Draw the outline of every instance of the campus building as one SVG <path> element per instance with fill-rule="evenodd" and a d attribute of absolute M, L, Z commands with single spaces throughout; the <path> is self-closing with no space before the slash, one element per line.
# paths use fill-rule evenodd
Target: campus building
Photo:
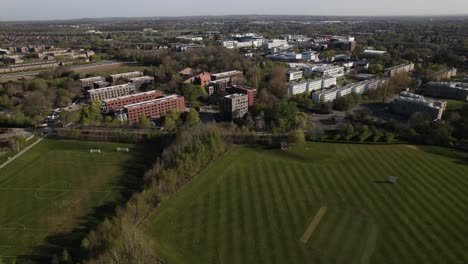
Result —
<path fill-rule="evenodd" d="M 193 83 L 197 85 L 208 86 L 211 81 L 211 76 L 209 72 L 203 72 L 194 77 Z"/>
<path fill-rule="evenodd" d="M 243 73 L 240 71 L 235 70 L 233 71 L 224 72 L 213 74 L 211 74 L 211 81 L 212 81 L 229 78 L 241 78 L 243 77 Z"/>
<path fill-rule="evenodd" d="M 105 81 L 105 78 L 100 76 L 96 77 L 93 77 L 80 79 L 81 85 L 83 89 L 89 89 L 94 88 L 94 83 L 97 82 L 101 81 Z"/>
<path fill-rule="evenodd" d="M 126 81 L 128 81 L 133 78 L 142 77 L 144 73 L 137 71 L 134 72 L 130 72 L 118 74 L 110 75 L 112 82 L 116 82 L 117 80 L 122 79 Z"/>
<path fill-rule="evenodd" d="M 244 94 L 236 93 L 235 94 L 227 95 L 226 96 L 222 98 L 221 105 L 221 112 L 222 112 L 225 119 L 230 120 L 234 119 L 243 118 L 248 112 L 248 95 Z"/>
<path fill-rule="evenodd" d="M 345 74 L 344 67 L 333 65 L 324 64 L 320 65 L 310 65 L 303 68 L 306 74 L 310 76 L 311 75 L 318 73 L 322 76 L 326 76 L 337 77 L 343 76 Z"/>
<path fill-rule="evenodd" d="M 457 69 L 455 68 L 450 68 L 442 70 L 430 75 L 427 79 L 432 81 L 436 81 L 447 80 L 457 75 Z"/>
<path fill-rule="evenodd" d="M 256 92 L 257 92 L 255 88 L 242 85 L 233 85 L 232 87 L 228 88 L 228 92 L 231 93 L 237 93 L 246 94 L 248 98 L 248 106 L 250 106 L 254 104 L 256 99 Z"/>
<path fill-rule="evenodd" d="M 153 90 L 155 91 L 150 91 L 146 92 L 133 94 L 124 96 L 120 96 L 115 98 L 107 99 L 103 100 L 103 111 L 105 112 L 109 112 L 118 110 L 122 108 L 126 105 L 129 105 L 141 102 L 152 100 L 164 96 L 162 92 L 158 90 Z"/>
<path fill-rule="evenodd" d="M 288 71 L 286 75 L 287 79 L 288 82 L 295 81 L 296 81 L 300 80 L 303 76 L 303 72 L 301 71 Z"/>
<path fill-rule="evenodd" d="M 143 76 L 141 77 L 131 78 L 129 81 L 134 84 L 137 88 L 139 88 L 143 85 L 146 84 L 150 84 L 154 82 L 154 77 L 148 76 Z"/>
<path fill-rule="evenodd" d="M 92 100 L 104 100 L 121 96 L 129 95 L 135 93 L 136 89 L 136 87 L 132 84 L 127 83 L 127 84 L 112 86 L 96 89 L 88 90 L 89 98 Z"/>
<path fill-rule="evenodd" d="M 424 94 L 429 96 L 445 98 L 459 100 L 464 101 L 468 101 L 468 83 L 441 82 L 429 82 L 426 86 L 424 90 Z"/>
<path fill-rule="evenodd" d="M 445 101 L 428 99 L 420 95 L 415 94 L 407 92 L 401 92 L 399 96 L 392 102 L 391 107 L 392 111 L 398 114 L 410 116 L 414 113 L 419 112 L 426 112 L 431 116 L 433 120 L 437 120 L 442 118 L 442 114 L 446 108 L 447 102 Z"/>
<path fill-rule="evenodd" d="M 151 100 L 128 105 L 125 105 L 124 108 L 126 114 L 126 118 L 131 122 L 138 122 L 140 116 L 144 116 L 148 118 L 159 118 L 163 114 L 172 111 L 172 110 L 185 111 L 185 102 L 184 97 L 174 94 L 165 96 L 155 99 Z"/>
<path fill-rule="evenodd" d="M 388 78 L 383 78 L 379 79 L 376 79 L 364 81 L 356 83 L 349 84 L 345 86 L 341 87 L 337 87 L 332 89 L 320 91 L 316 92 L 312 94 L 312 100 L 315 104 L 332 101 L 341 96 L 345 96 L 353 93 L 362 94 L 367 91 L 376 89 L 383 86 L 387 82 Z"/>
<path fill-rule="evenodd" d="M 385 76 L 387 77 L 391 77 L 400 72 L 406 72 L 413 71 L 415 66 L 414 63 L 410 62 L 410 63 L 403 64 L 387 68 L 384 71 Z"/>
<path fill-rule="evenodd" d="M 288 88 L 288 95 L 294 95 L 303 93 L 308 92 L 312 92 L 323 89 L 328 88 L 331 86 L 336 85 L 336 77 L 330 77 L 326 76 L 328 77 L 318 78 L 314 79 L 296 83 L 290 83 L 287 88 Z"/>

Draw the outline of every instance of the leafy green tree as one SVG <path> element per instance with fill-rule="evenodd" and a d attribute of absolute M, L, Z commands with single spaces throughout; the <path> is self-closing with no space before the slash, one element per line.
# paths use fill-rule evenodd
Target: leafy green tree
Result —
<path fill-rule="evenodd" d="M 189 112 L 187 114 L 186 119 L 186 123 L 192 126 L 198 124 L 200 121 L 199 113 L 193 108 L 191 108 Z"/>
<path fill-rule="evenodd" d="M 200 85 L 186 84 L 185 84 L 183 88 L 183 93 L 186 100 L 191 103 L 195 101 L 202 96 L 206 94 L 204 87 Z"/>
<path fill-rule="evenodd" d="M 142 115 L 142 116 L 139 117 L 138 126 L 138 127 L 143 128 L 149 128 L 151 126 L 151 122 L 150 121 L 147 117 Z"/>
<path fill-rule="evenodd" d="M 291 131 L 288 136 L 288 142 L 291 144 L 297 145 L 301 145 L 305 143 L 305 136 L 303 130 L 299 129 L 294 129 L 296 130 Z"/>

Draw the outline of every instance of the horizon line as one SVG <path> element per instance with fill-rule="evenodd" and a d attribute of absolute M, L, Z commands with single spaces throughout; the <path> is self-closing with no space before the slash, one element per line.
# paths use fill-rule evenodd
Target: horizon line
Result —
<path fill-rule="evenodd" d="M 397 15 L 399 14 L 377 15 L 305 15 L 297 14 L 293 15 L 287 14 L 237 14 L 215 15 L 181 15 L 169 16 L 165 15 L 153 16 L 119 16 L 111 17 L 113 16 L 92 17 L 70 18 L 57 18 L 51 19 L 47 18 L 41 19 L 34 19 L 30 20 L 26 19 L 16 20 L 0 20 L 0 23 L 19 22 L 52 22 L 65 21 L 86 20 L 101 19 L 99 20 L 112 19 L 145 19 L 168 18 L 195 18 L 212 17 L 216 17 L 223 18 L 221 17 L 242 16 L 256 16 L 260 17 L 271 16 L 281 17 L 285 16 L 294 17 L 307 17 L 316 18 L 323 17 L 346 18 L 355 18 L 359 17 L 368 18 L 385 18 L 408 17 L 422 18 L 425 17 L 461 17 L 466 16 L 468 20 L 468 13 L 464 14 L 405 14 Z"/>

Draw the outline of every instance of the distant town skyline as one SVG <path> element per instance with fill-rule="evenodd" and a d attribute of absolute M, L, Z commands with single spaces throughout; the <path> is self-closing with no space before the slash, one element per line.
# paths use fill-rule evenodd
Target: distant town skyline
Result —
<path fill-rule="evenodd" d="M 373 1 L 363 0 L 347 1 L 339 0 L 331 2 L 327 2 L 312 0 L 295 0 L 278 2 L 262 0 L 253 1 L 241 0 L 228 2 L 211 0 L 184 0 L 163 2 L 148 0 L 136 0 L 132 1 L 122 0 L 96 0 L 66 1 L 62 0 L 20 1 L 0 0 L 2 7 L 0 14 L 0 21 L 46 20 L 114 17 L 143 17 L 176 16 L 230 15 L 252 14 L 263 15 L 280 15 L 341 16 L 383 16 L 416 15 L 468 15 L 468 0 L 448 0 L 444 1 L 424 0 L 413 0 Z"/>

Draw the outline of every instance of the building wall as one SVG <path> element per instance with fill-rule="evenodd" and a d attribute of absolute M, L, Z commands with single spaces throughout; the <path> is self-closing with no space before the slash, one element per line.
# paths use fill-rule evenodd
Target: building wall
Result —
<path fill-rule="evenodd" d="M 101 81 L 105 81 L 105 78 L 98 76 L 99 77 L 95 77 L 80 79 L 80 80 L 83 89 L 89 88 L 93 88 L 94 86 L 94 82 Z"/>
<path fill-rule="evenodd" d="M 103 110 L 107 112 L 114 111 L 122 108 L 126 105 L 128 105 L 151 100 L 164 96 L 162 92 L 157 90 L 153 91 L 135 94 L 106 100 L 103 103 Z"/>
<path fill-rule="evenodd" d="M 91 90 L 88 91 L 89 97 L 92 100 L 104 100 L 121 96 L 123 96 L 135 93 L 136 89 L 134 85 L 132 84 L 125 84 L 121 85 L 113 86 L 108 87 Z"/>
<path fill-rule="evenodd" d="M 436 82 L 429 82 L 426 86 L 424 90 L 424 94 L 430 96 L 445 98 L 459 100 L 464 101 L 468 101 L 468 88 L 462 86 L 464 85 L 459 83 Z"/>
<path fill-rule="evenodd" d="M 446 102 L 437 100 L 430 100 L 418 95 L 412 94 L 406 92 L 402 92 L 399 97 L 398 97 L 392 102 L 391 107 L 392 111 L 399 114 L 403 115 L 410 116 L 414 113 L 419 112 L 423 112 L 427 113 L 435 120 L 441 119 L 442 115 L 446 108 Z"/>
<path fill-rule="evenodd" d="M 230 120 L 239 118 L 243 118 L 248 112 L 248 96 L 244 94 L 234 94 L 223 97 L 223 99 L 221 105 L 221 109 L 225 118 L 226 119 Z"/>
<path fill-rule="evenodd" d="M 185 101 L 183 96 L 171 95 L 164 98 L 154 100 L 150 101 L 144 102 L 138 105 L 128 105 L 124 107 L 127 114 L 127 117 L 130 122 L 138 122 L 140 116 L 144 116 L 148 118 L 159 118 L 163 114 L 169 112 L 173 110 L 185 111 Z"/>

